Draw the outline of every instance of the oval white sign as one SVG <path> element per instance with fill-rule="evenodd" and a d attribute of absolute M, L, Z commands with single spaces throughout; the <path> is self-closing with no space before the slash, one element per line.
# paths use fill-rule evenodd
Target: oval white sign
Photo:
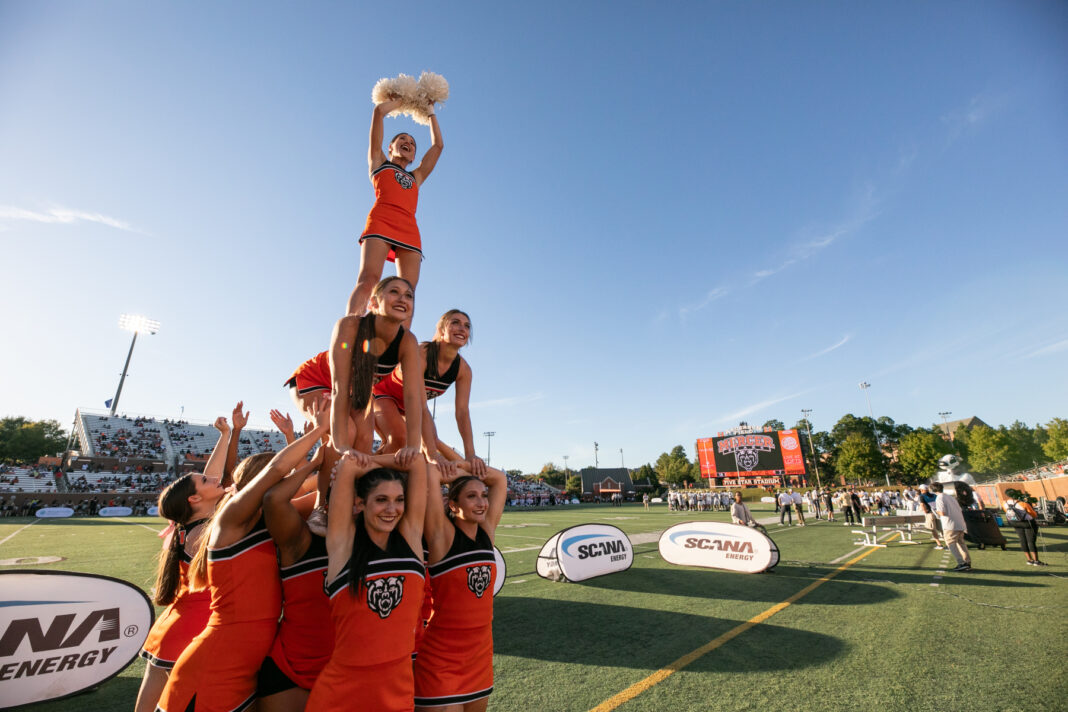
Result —
<path fill-rule="evenodd" d="M 119 517 L 132 515 L 132 508 L 123 506 L 116 506 L 112 507 L 105 507 L 100 509 L 98 513 L 99 516 L 108 517 Z"/>
<path fill-rule="evenodd" d="M 154 505 L 147 510 L 147 516 L 159 516 L 158 506 Z"/>
<path fill-rule="evenodd" d="M 662 558 L 670 564 L 711 568 L 748 573 L 758 573 L 773 567 L 778 561 L 778 551 L 773 541 L 758 530 L 745 526 L 719 522 L 684 522 L 671 527 L 662 534 L 659 543 L 659 551 Z"/>
<path fill-rule="evenodd" d="M 584 524 L 566 529 L 556 534 L 547 541 L 539 554 L 537 569 L 540 576 L 554 580 L 562 578 L 572 582 L 576 582 L 626 570 L 632 565 L 634 557 L 632 545 L 626 534 L 614 526 L 602 524 Z"/>
<path fill-rule="evenodd" d="M 119 673 L 136 658 L 153 623 L 154 611 L 149 599 L 138 587 L 114 578 L 67 572 L 16 571 L 0 573 L 0 587 L 4 592 L 5 605 L 0 606 L 0 679 L 4 693 L 0 699 L 0 709 L 72 695 L 98 685 Z"/>
<path fill-rule="evenodd" d="M 494 588 L 493 595 L 496 596 L 503 587 L 506 576 L 506 563 L 502 553 L 494 545 L 494 555 L 496 563 L 496 577 L 494 583 Z"/>
<path fill-rule="evenodd" d="M 71 517 L 74 513 L 73 509 L 66 507 L 46 507 L 36 511 L 35 516 L 39 518 L 62 518 Z"/>

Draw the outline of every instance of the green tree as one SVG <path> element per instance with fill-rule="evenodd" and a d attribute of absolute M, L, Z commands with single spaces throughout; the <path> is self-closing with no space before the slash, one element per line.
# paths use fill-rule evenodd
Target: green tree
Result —
<path fill-rule="evenodd" d="M 545 464 L 537 476 L 542 479 L 548 484 L 560 488 L 564 487 L 566 475 L 565 471 L 557 469 L 554 463 L 550 462 Z"/>
<path fill-rule="evenodd" d="M 1015 471 L 1026 469 L 1049 462 L 1048 458 L 1036 436 L 1036 431 L 1017 419 L 1005 431 L 1011 446 L 1010 452 L 1011 462 L 1011 469 Z"/>
<path fill-rule="evenodd" d="M 1060 418 L 1055 418 L 1045 425 L 1046 439 L 1042 446 L 1043 450 L 1048 458 L 1052 461 L 1057 461 L 1068 459 L 1068 420 Z"/>
<path fill-rule="evenodd" d="M 7 460 L 23 463 L 34 463 L 42 456 L 53 456 L 63 451 L 67 441 L 67 434 L 56 420 L 31 421 L 23 417 L 9 417 L 0 420 L 0 460 Z"/>
<path fill-rule="evenodd" d="M 654 489 L 659 487 L 660 483 L 656 472 L 652 466 L 647 463 L 638 468 L 631 473 L 632 479 L 635 482 L 647 479 Z"/>
<path fill-rule="evenodd" d="M 506 474 L 517 478 L 523 476 L 523 471 L 516 469 L 506 470 Z"/>
<path fill-rule="evenodd" d="M 690 462 L 682 445 L 677 445 L 668 453 L 664 453 L 658 458 L 654 467 L 657 476 L 661 482 L 680 485 L 687 481 L 695 481 L 694 465 Z"/>
<path fill-rule="evenodd" d="M 857 432 L 853 432 L 846 436 L 838 448 L 836 461 L 837 471 L 849 481 L 855 483 L 861 483 L 881 480 L 886 470 L 882 455 L 875 442 L 874 437 Z"/>
<path fill-rule="evenodd" d="M 766 429 L 770 428 L 772 430 L 784 430 L 786 429 L 783 421 L 776 419 L 770 419 L 764 422 L 762 427 Z"/>
<path fill-rule="evenodd" d="M 582 484 L 581 477 L 577 475 L 572 475 L 567 479 L 566 490 L 568 495 L 577 496 L 581 495 L 582 489 Z"/>
<path fill-rule="evenodd" d="M 968 453 L 967 464 L 969 470 L 976 473 L 995 474 L 1005 474 L 1014 471 L 1012 441 L 1005 429 L 996 430 L 986 425 L 979 425 L 972 428 L 967 437 L 967 447 Z"/>
<path fill-rule="evenodd" d="M 933 478 L 938 469 L 937 463 L 942 456 L 953 452 L 953 447 L 943 436 L 940 430 L 927 430 L 922 428 L 913 431 L 901 438 L 898 447 L 898 459 L 902 481 L 907 484 L 916 484 Z"/>

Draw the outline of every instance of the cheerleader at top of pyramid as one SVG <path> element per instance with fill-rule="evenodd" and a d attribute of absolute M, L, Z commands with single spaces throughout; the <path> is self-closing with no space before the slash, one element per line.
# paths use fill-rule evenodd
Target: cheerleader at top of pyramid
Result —
<path fill-rule="evenodd" d="M 372 115 L 368 156 L 369 176 L 375 191 L 375 199 L 359 241 L 361 248 L 360 267 L 356 285 L 349 299 L 346 312 L 350 314 L 365 314 L 372 289 L 381 279 L 384 264 L 387 260 L 396 262 L 397 274 L 416 288 L 423 256 L 421 238 L 415 217 L 419 188 L 434 169 L 443 148 L 443 141 L 434 106 L 448 97 L 448 85 L 442 76 L 424 72 L 418 82 L 406 75 L 378 81 L 371 96 L 375 104 Z M 383 116 L 408 112 L 416 121 L 430 125 L 431 143 L 415 170 L 409 170 L 416 157 L 417 145 L 414 137 L 408 132 L 396 133 L 383 152 Z"/>

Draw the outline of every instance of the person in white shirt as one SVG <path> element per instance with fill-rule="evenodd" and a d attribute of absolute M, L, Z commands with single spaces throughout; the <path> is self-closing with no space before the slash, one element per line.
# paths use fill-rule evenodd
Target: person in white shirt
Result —
<path fill-rule="evenodd" d="M 944 492 L 942 483 L 935 483 L 931 485 L 931 490 L 936 493 L 934 511 L 939 515 L 943 531 L 943 535 L 946 545 L 959 564 L 954 570 L 960 572 L 971 571 L 971 560 L 967 547 L 964 543 L 964 534 L 966 530 L 966 526 L 963 513 L 956 498 Z"/>
<path fill-rule="evenodd" d="M 805 521 L 803 509 L 803 498 L 799 492 L 792 492 L 791 498 L 799 520 L 799 526 L 805 526 Z"/>
<path fill-rule="evenodd" d="M 793 499 L 789 491 L 783 491 L 778 496 L 778 502 L 780 506 L 780 525 L 784 525 L 784 518 L 789 519 L 789 526 L 793 525 L 792 519 Z"/>
<path fill-rule="evenodd" d="M 756 522 L 747 506 L 743 503 L 741 492 L 736 492 L 734 498 L 734 502 L 730 509 L 732 523 L 752 527 L 767 533 L 765 527 Z"/>

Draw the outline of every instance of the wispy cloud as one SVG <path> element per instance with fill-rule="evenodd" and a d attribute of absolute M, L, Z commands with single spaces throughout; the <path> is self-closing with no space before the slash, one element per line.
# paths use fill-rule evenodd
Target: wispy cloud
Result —
<path fill-rule="evenodd" d="M 867 185 L 856 200 L 856 204 L 849 216 L 828 228 L 816 231 L 809 231 L 809 235 L 802 234 L 801 238 L 788 250 L 789 256 L 776 266 L 759 270 L 753 273 L 752 277 L 755 282 L 776 274 L 797 263 L 807 260 L 840 240 L 858 231 L 879 214 L 879 201 L 872 185 Z"/>
<path fill-rule="evenodd" d="M 1036 350 L 1024 357 L 1027 359 L 1041 357 L 1060 352 L 1068 351 L 1068 339 L 1064 339 Z"/>
<path fill-rule="evenodd" d="M 679 317 L 684 321 L 691 314 L 703 309 L 718 299 L 726 295 L 728 291 L 725 287 L 717 287 L 708 291 L 702 300 L 694 304 L 681 306 L 678 310 Z"/>
<path fill-rule="evenodd" d="M 705 426 L 719 424 L 738 420 L 778 404 L 804 395 L 805 391 L 801 391 L 793 394 L 754 403 L 732 413 L 724 415 L 710 422 Z"/>
<path fill-rule="evenodd" d="M 60 207 L 52 207 L 42 211 L 37 211 L 6 205 L 0 205 L 0 220 L 25 221 L 49 224 L 74 224 L 80 222 L 90 222 L 102 224 L 113 228 L 125 231 L 136 231 L 128 222 L 102 214 L 76 210 Z"/>
<path fill-rule="evenodd" d="M 941 122 L 947 127 L 949 143 L 951 143 L 984 123 L 1000 109 L 1007 99 L 1006 95 L 998 95 L 987 92 L 980 92 L 971 98 L 966 106 L 949 111 L 941 116 Z"/>
<path fill-rule="evenodd" d="M 834 344 L 817 352 L 800 359 L 800 361 L 805 361 L 817 358 L 832 352 L 848 343 L 851 339 L 851 335 L 847 334 L 840 340 Z"/>

